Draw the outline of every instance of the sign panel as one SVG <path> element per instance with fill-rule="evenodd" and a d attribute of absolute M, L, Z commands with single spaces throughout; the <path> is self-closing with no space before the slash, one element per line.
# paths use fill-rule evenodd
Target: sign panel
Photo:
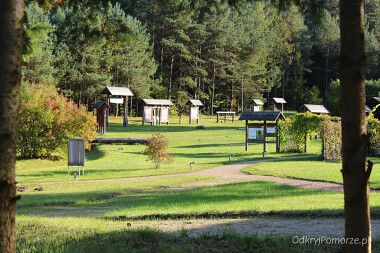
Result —
<path fill-rule="evenodd" d="M 144 107 L 144 122 L 152 122 L 152 108 L 150 107 Z"/>
<path fill-rule="evenodd" d="M 68 144 L 68 166 L 84 166 L 84 158 L 85 150 L 84 146 L 85 142 L 83 139 L 69 139 Z"/>
<path fill-rule="evenodd" d="M 256 112 L 260 111 L 260 106 L 254 106 L 253 109 L 253 111 L 257 111 Z"/>
<path fill-rule="evenodd" d="M 267 134 L 276 134 L 276 127 L 274 126 L 268 126 L 267 129 Z"/>
<path fill-rule="evenodd" d="M 169 122 L 169 112 L 168 108 L 161 108 L 161 122 L 165 122 L 163 123 Z"/>
<path fill-rule="evenodd" d="M 191 119 L 198 119 L 199 117 L 199 108 L 197 107 L 191 107 L 190 116 L 191 114 Z"/>
<path fill-rule="evenodd" d="M 110 103 L 117 104 L 123 104 L 123 98 L 110 98 Z"/>
<path fill-rule="evenodd" d="M 264 127 L 262 126 L 248 126 L 248 141 L 264 141 Z"/>

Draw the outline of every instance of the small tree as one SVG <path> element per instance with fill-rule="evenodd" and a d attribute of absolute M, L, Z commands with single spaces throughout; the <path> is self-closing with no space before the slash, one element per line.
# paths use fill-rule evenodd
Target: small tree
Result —
<path fill-rule="evenodd" d="M 143 153 L 148 156 L 148 159 L 154 161 L 155 163 L 155 168 L 158 169 L 162 163 L 168 163 L 172 162 L 173 158 L 167 151 L 168 147 L 169 147 L 169 143 L 166 137 L 160 133 L 158 132 L 157 132 L 152 135 L 152 138 L 148 141 L 146 150 Z"/>

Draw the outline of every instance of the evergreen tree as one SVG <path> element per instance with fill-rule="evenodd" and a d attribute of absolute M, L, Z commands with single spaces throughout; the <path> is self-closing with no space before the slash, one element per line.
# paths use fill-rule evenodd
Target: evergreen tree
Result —
<path fill-rule="evenodd" d="M 55 84 L 55 80 L 53 76 L 55 70 L 53 65 L 54 61 L 53 53 L 55 40 L 53 33 L 53 27 L 50 23 L 49 18 L 38 5 L 30 5 L 25 7 L 25 13 L 26 19 L 24 25 L 24 43 L 23 58 L 22 75 L 24 80 L 37 83 L 44 82 Z"/>

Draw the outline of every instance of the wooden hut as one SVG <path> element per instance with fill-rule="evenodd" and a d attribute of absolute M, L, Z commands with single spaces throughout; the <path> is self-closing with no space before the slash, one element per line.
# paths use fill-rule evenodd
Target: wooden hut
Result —
<path fill-rule="evenodd" d="M 143 114 L 142 124 L 143 126 L 145 122 L 152 124 L 150 125 L 161 125 L 161 123 L 165 123 L 169 124 L 169 112 L 170 106 L 174 104 L 169 100 L 157 99 L 156 99 L 142 99 L 145 104 Z"/>
<path fill-rule="evenodd" d="M 104 90 L 100 93 L 107 95 L 106 103 L 110 104 L 110 96 L 117 96 L 123 98 L 124 109 L 123 126 L 124 127 L 128 126 L 128 120 L 127 116 L 128 108 L 128 97 L 131 97 L 135 95 L 130 91 L 130 89 L 126 87 L 112 87 L 106 86 Z M 107 111 L 106 118 L 106 123 L 108 127 L 109 108 Z"/>
<path fill-rule="evenodd" d="M 253 111 L 261 111 L 261 108 L 264 104 L 264 102 L 260 99 L 252 99 Z"/>
<path fill-rule="evenodd" d="M 109 111 L 110 106 L 104 101 L 100 101 L 96 103 L 95 103 L 92 108 L 96 110 L 97 128 L 97 132 L 103 134 L 105 134 L 106 130 L 106 125 L 107 127 L 106 121 L 106 117 L 108 109 Z"/>
<path fill-rule="evenodd" d="M 273 111 L 278 111 L 283 112 L 284 110 L 284 104 L 286 104 L 287 103 L 284 98 L 281 98 L 273 97 Z"/>
<path fill-rule="evenodd" d="M 322 105 L 306 104 L 305 104 L 301 106 L 301 108 L 297 111 L 300 113 L 310 112 L 314 114 L 323 115 L 323 114 L 327 114 L 331 113 Z"/>
<path fill-rule="evenodd" d="M 371 110 L 371 112 L 374 108 L 375 107 L 379 104 L 380 104 L 380 97 L 373 97 L 367 101 L 367 104 Z M 374 113 L 374 117 L 378 119 L 380 119 L 380 107 L 378 107 Z"/>
<path fill-rule="evenodd" d="M 189 100 L 188 104 L 190 108 L 189 109 L 189 124 L 191 124 L 193 119 L 197 121 L 197 124 L 199 124 L 199 106 L 203 106 L 203 103 L 199 100 Z"/>
<path fill-rule="evenodd" d="M 365 107 L 365 110 L 366 116 L 370 116 L 368 115 L 370 114 L 372 110 L 371 109 L 367 104 Z"/>

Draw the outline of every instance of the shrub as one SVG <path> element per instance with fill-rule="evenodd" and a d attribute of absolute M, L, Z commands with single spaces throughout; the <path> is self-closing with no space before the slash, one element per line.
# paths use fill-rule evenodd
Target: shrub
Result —
<path fill-rule="evenodd" d="M 377 105 L 372 111 L 368 118 L 367 119 L 367 132 L 371 135 L 370 139 L 369 150 L 369 154 L 372 155 L 376 156 L 380 156 L 380 122 L 378 119 L 374 118 L 374 113 L 380 105 Z"/>
<path fill-rule="evenodd" d="M 306 147 L 311 137 L 315 132 L 319 132 L 321 129 L 322 121 L 322 117 L 308 112 L 306 113 L 301 113 L 297 114 L 292 118 L 284 121 L 280 121 L 278 127 L 278 131 L 280 142 L 280 152 L 306 152 Z"/>
<path fill-rule="evenodd" d="M 95 133 L 96 125 L 95 118 L 89 115 L 84 108 L 80 109 L 70 100 L 67 100 L 63 95 L 59 95 L 54 87 L 48 85 L 23 83 L 21 91 L 21 100 L 19 121 L 18 126 L 19 130 L 18 141 L 18 153 L 21 157 L 28 158 L 49 157 L 53 151 L 59 147 L 65 147 L 69 138 L 80 138 L 86 140 L 86 148 L 90 149 L 90 143 L 95 137 Z"/>
<path fill-rule="evenodd" d="M 342 159 L 342 140 L 341 125 L 340 121 L 333 121 L 332 122 L 331 117 L 326 116 L 324 120 L 324 130 L 322 133 L 323 143 L 323 159 L 329 161 L 338 161 Z"/>
<path fill-rule="evenodd" d="M 294 121 L 290 118 L 286 118 L 285 120 L 281 120 L 279 121 L 277 126 L 278 130 L 278 135 L 280 146 L 280 152 L 291 153 L 299 152 L 299 149 L 298 149 L 292 134 L 292 126 Z"/>
<path fill-rule="evenodd" d="M 307 147 L 308 142 L 310 142 L 310 137 L 312 137 L 315 133 L 320 131 L 322 126 L 322 117 L 315 114 L 309 113 L 311 112 L 307 112 L 305 113 L 301 113 L 297 114 L 294 116 L 294 120 L 292 128 L 292 132 L 295 140 L 297 144 L 297 147 L 300 152 L 304 151 L 306 152 L 307 151 L 302 149 Z"/>
<path fill-rule="evenodd" d="M 165 136 L 160 133 L 157 132 L 153 134 L 151 139 L 150 139 L 146 145 L 147 147 L 145 151 L 143 153 L 148 156 L 148 159 L 151 160 L 155 163 L 155 168 L 158 169 L 162 163 L 168 163 L 172 162 L 173 158 L 167 151 L 168 147 L 169 147 L 169 143 Z"/>

